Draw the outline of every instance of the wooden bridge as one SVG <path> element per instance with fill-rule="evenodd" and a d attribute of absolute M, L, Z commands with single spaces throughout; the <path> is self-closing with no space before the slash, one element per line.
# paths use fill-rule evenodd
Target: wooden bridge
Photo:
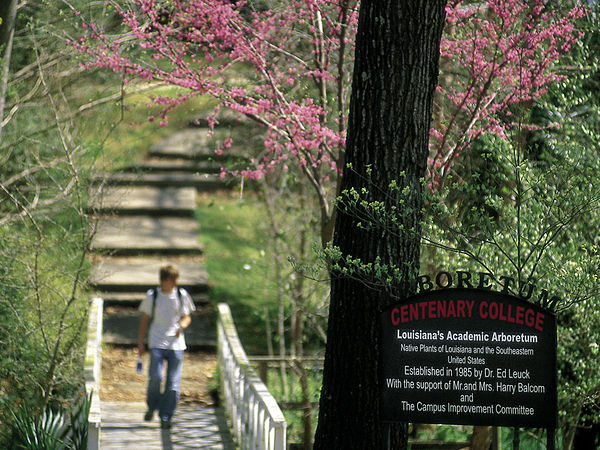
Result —
<path fill-rule="evenodd" d="M 282 450 L 286 448 L 286 421 L 277 403 L 251 366 L 238 338 L 229 307 L 225 304 L 218 305 L 218 353 L 223 407 L 182 406 L 177 409 L 171 429 L 160 429 L 158 422 L 150 423 L 142 421 L 146 405 L 142 402 L 104 402 L 100 401 L 101 377 L 103 299 L 95 298 L 90 311 L 85 371 L 87 392 L 92 394 L 92 405 L 89 418 L 88 450 L 137 448 L 141 450 L 150 449 L 221 449 L 226 450 L 238 448 Z"/>
<path fill-rule="evenodd" d="M 211 160 L 208 148 L 208 129 L 190 128 L 174 135 L 151 149 L 144 161 L 113 174 L 98 176 L 99 195 L 93 203 L 93 210 L 98 219 L 97 230 L 92 246 L 93 255 L 92 283 L 97 291 L 90 314 L 86 360 L 86 389 L 93 393 L 88 449 L 103 449 L 228 449 L 241 448 L 264 449 L 284 449 L 286 444 L 286 422 L 277 404 L 250 365 L 239 340 L 227 305 L 210 305 L 207 300 L 208 277 L 202 265 L 203 246 L 198 241 L 198 223 L 195 217 L 197 192 L 226 189 L 226 182 L 217 176 L 220 164 Z M 207 349 L 218 356 L 221 383 L 222 407 L 193 404 L 181 404 L 176 411 L 171 430 L 161 429 L 158 422 L 144 422 L 145 396 L 138 387 L 136 401 L 107 399 L 106 380 L 102 381 L 102 368 L 111 369 L 114 361 L 102 359 L 102 343 L 131 346 L 136 344 L 139 319 L 137 308 L 147 290 L 158 284 L 158 268 L 167 262 L 175 262 L 181 271 L 180 284 L 190 292 L 198 309 L 186 334 L 187 347 Z"/>

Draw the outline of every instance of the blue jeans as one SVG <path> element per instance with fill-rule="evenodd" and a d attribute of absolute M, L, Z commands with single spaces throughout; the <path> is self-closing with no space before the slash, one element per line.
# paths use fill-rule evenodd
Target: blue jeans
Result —
<path fill-rule="evenodd" d="M 154 411 L 158 410 L 159 416 L 161 420 L 171 420 L 176 407 L 179 396 L 181 373 L 183 357 L 183 350 L 172 350 L 156 348 L 150 348 L 149 381 L 147 391 L 147 404 L 149 411 Z M 164 390 L 161 394 L 161 387 L 163 367 L 163 361 L 167 360 L 167 374 Z"/>

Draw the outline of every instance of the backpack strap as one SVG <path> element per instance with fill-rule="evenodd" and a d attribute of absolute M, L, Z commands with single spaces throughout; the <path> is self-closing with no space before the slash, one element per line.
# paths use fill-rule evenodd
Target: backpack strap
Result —
<path fill-rule="evenodd" d="M 156 302 L 158 290 L 158 288 L 154 288 L 153 290 L 152 288 L 152 307 L 151 314 L 148 326 L 149 327 L 152 322 L 153 322 L 155 313 L 156 306 Z"/>
<path fill-rule="evenodd" d="M 180 287 L 178 285 L 177 290 L 178 308 L 178 312 L 179 318 L 181 318 L 182 304 L 182 292 Z"/>

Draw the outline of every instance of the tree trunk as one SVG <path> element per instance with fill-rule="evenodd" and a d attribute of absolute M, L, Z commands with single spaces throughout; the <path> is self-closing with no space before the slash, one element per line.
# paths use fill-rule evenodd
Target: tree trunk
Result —
<path fill-rule="evenodd" d="M 346 152 L 346 162 L 352 165 L 352 169 L 344 168 L 341 190 L 366 188 L 370 199 L 384 202 L 388 208 L 398 204 L 399 194 L 390 190 L 389 185 L 393 180 L 409 188 L 402 210 L 411 212 L 399 218 L 407 231 L 402 238 L 393 237 L 384 229 L 365 229 L 357 227 L 358 219 L 342 210 L 338 211 L 333 243 L 343 252 L 368 264 L 378 256 L 383 264 L 396 264 L 402 272 L 402 282 L 392 288 L 404 296 L 412 294 L 410 277 L 419 267 L 421 192 L 421 180 L 425 175 L 433 95 L 437 82 L 440 39 L 445 17 L 445 0 L 404 0 L 366 0 L 361 3 Z M 406 448 L 407 436 L 406 424 L 388 428 L 379 418 L 378 378 L 378 338 L 377 321 L 379 310 L 389 302 L 387 294 L 370 289 L 359 281 L 333 273 L 326 353 L 318 425 L 315 441 L 315 449 L 348 448 Z M 367 167 L 372 167 L 372 180 L 367 180 Z"/>
<path fill-rule="evenodd" d="M 17 9 L 17 0 L 4 0 L 0 6 L 0 16 L 1 20 L 0 27 L 0 48 L 7 44 L 12 34 L 14 29 L 16 13 Z M 0 50 L 0 55 L 4 55 L 4 50 Z"/>
<path fill-rule="evenodd" d="M 2 58 L 2 68 L 0 78 L 0 139 L 2 134 L 2 123 L 4 118 L 4 114 L 11 56 L 17 9 L 17 0 L 11 0 L 7 2 L 5 1 L 4 5 L 0 6 L 0 15 L 2 22 L 0 25 L 0 58 Z"/>
<path fill-rule="evenodd" d="M 473 426 L 473 432 L 471 437 L 470 446 L 471 450 L 489 450 L 492 442 L 492 433 L 491 435 L 492 428 L 487 426 Z"/>

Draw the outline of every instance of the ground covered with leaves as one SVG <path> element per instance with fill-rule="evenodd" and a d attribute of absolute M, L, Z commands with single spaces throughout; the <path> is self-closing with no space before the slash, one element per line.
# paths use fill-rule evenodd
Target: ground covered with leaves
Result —
<path fill-rule="evenodd" d="M 102 401 L 144 401 L 147 383 L 147 373 L 149 361 L 148 353 L 144 354 L 142 374 L 136 374 L 137 349 L 132 347 L 111 346 L 105 345 L 102 350 L 102 378 L 100 396 Z M 214 353 L 185 351 L 184 355 L 179 404 L 194 404 L 204 406 L 209 406 L 215 403 L 214 394 L 217 359 Z"/>

